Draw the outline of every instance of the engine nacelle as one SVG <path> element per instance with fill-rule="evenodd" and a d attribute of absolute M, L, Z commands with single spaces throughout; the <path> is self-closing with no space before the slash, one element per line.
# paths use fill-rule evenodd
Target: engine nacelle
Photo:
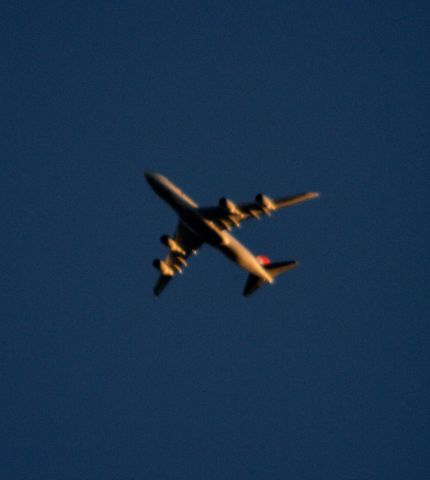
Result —
<path fill-rule="evenodd" d="M 185 255 L 185 250 L 172 238 L 167 235 L 163 235 L 160 239 L 161 243 L 168 247 L 171 251 L 177 253 L 181 255 Z"/>
<path fill-rule="evenodd" d="M 153 266 L 163 274 L 163 275 L 168 276 L 172 276 L 175 274 L 174 273 L 173 269 L 169 267 L 165 261 L 159 259 L 155 259 L 153 262 Z"/>
<path fill-rule="evenodd" d="M 272 199 L 271 199 L 267 196 L 263 194 L 258 194 L 255 199 L 258 204 L 262 207 L 262 209 L 268 212 L 276 209 L 276 207 Z"/>
<path fill-rule="evenodd" d="M 228 214 L 241 216 L 243 214 L 242 213 L 238 206 L 231 200 L 223 197 L 219 201 L 219 206 L 225 210 Z"/>

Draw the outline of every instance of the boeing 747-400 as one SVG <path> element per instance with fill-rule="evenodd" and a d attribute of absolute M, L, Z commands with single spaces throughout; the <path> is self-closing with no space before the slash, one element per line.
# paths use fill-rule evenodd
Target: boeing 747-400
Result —
<path fill-rule="evenodd" d="M 166 235 L 161 236 L 161 242 L 168 247 L 169 251 L 165 260 L 156 259 L 153 263 L 154 267 L 160 271 L 160 276 L 154 288 L 154 293 L 158 296 L 172 278 L 186 267 L 188 257 L 193 254 L 205 243 L 217 249 L 227 257 L 249 273 L 243 294 L 249 296 L 265 283 L 273 284 L 275 277 L 297 266 L 298 262 L 293 260 L 284 262 L 271 263 L 267 257 L 254 255 L 248 249 L 229 233 L 232 228 L 239 227 L 240 223 L 247 219 L 268 215 L 281 208 L 287 207 L 320 196 L 315 191 L 277 199 L 272 199 L 262 194 L 256 196 L 255 201 L 238 204 L 227 198 L 220 198 L 218 206 L 210 207 L 199 207 L 195 202 L 164 176 L 153 172 L 146 172 L 145 176 L 148 182 L 155 192 L 173 208 L 179 217 L 179 222 L 173 238 Z"/>

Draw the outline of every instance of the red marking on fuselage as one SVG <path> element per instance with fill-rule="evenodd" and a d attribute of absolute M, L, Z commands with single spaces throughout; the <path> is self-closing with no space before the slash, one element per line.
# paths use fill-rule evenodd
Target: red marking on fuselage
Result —
<path fill-rule="evenodd" d="M 261 265 L 269 265 L 271 263 L 269 258 L 267 256 L 261 255 L 257 255 L 256 258 Z"/>

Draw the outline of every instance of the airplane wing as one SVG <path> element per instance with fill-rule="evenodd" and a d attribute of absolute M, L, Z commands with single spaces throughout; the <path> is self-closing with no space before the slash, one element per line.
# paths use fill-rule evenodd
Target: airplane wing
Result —
<path fill-rule="evenodd" d="M 202 240 L 191 231 L 185 224 L 180 221 L 177 227 L 175 234 L 173 238 L 176 250 L 170 249 L 167 256 L 164 261 L 156 260 L 157 266 L 161 272 L 161 273 L 154 288 L 154 293 L 156 296 L 160 295 L 171 279 L 177 274 L 182 272 L 182 271 L 187 265 L 186 259 L 192 254 L 197 252 L 198 248 L 203 244 Z"/>
<path fill-rule="evenodd" d="M 318 197 L 320 193 L 314 192 L 308 192 L 277 199 L 273 199 L 261 194 L 257 196 L 255 201 L 240 204 L 236 204 L 224 198 L 220 200 L 220 205 L 213 207 L 204 207 L 199 209 L 200 213 L 208 219 L 216 223 L 219 228 L 223 230 L 227 229 L 230 230 L 234 227 L 239 227 L 242 221 L 252 218 L 259 218 L 264 215 L 271 215 L 271 213 L 283 208 L 287 207 Z"/>

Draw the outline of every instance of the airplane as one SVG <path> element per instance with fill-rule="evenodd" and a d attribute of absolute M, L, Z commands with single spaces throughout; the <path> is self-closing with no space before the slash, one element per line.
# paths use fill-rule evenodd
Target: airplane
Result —
<path fill-rule="evenodd" d="M 273 284 L 275 277 L 297 266 L 298 262 L 294 260 L 283 262 L 271 263 L 267 257 L 254 254 L 234 237 L 229 232 L 235 227 L 239 227 L 242 221 L 253 218 L 258 219 L 264 215 L 270 215 L 281 208 L 288 207 L 319 196 L 318 192 L 309 192 L 278 199 L 272 199 L 265 195 L 259 194 L 255 197 L 255 201 L 238 204 L 227 198 L 220 198 L 218 206 L 206 207 L 199 207 L 191 198 L 164 176 L 158 173 L 148 171 L 144 174 L 147 181 L 155 192 L 159 196 L 177 213 L 179 220 L 174 236 L 163 235 L 159 241 L 170 249 L 165 260 L 157 259 L 153 261 L 153 266 L 161 273 L 154 288 L 154 294 L 158 296 L 174 276 L 182 273 L 187 264 L 188 257 L 195 255 L 200 247 L 206 243 L 218 250 L 240 267 L 249 273 L 243 292 L 243 296 L 249 296 L 264 284 Z"/>

